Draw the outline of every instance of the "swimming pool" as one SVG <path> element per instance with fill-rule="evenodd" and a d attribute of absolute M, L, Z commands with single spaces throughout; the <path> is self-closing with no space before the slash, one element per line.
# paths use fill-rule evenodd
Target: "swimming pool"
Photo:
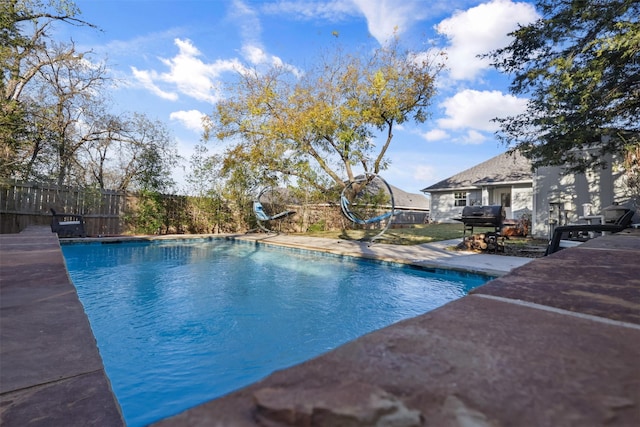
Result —
<path fill-rule="evenodd" d="M 221 239 L 107 244 L 66 244 L 62 246 L 68 269 L 89 318 L 108 375 L 128 426 L 146 425 L 259 380 L 272 372 L 307 360 L 360 336 L 403 319 L 419 315 L 460 297 L 491 278 L 486 276 L 454 273 L 444 270 L 428 271 L 391 264 Z"/>

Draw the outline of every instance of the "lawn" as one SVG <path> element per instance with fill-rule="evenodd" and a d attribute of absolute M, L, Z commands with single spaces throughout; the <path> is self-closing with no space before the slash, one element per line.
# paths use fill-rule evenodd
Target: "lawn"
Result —
<path fill-rule="evenodd" d="M 463 227 L 462 223 L 432 223 L 403 228 L 390 228 L 379 241 L 383 243 L 402 245 L 413 245 L 453 239 L 463 240 Z M 546 246 L 547 241 L 528 237 L 515 237 L 511 236 L 505 242 L 506 254 L 516 256 L 539 257 Z M 310 231 L 303 234 L 307 236 L 349 240 L 367 240 L 379 233 L 379 229 L 368 230 L 356 229 L 328 231 Z M 474 234 L 493 231 L 493 228 L 475 227 Z"/>
<path fill-rule="evenodd" d="M 382 242 L 387 243 L 403 245 L 410 245 L 428 243 L 438 241 L 454 239 L 462 239 L 463 235 L 463 227 L 462 223 L 441 223 L 439 224 L 430 224 L 416 225 L 409 228 L 390 228 L 383 236 Z M 381 231 L 377 228 L 372 230 L 353 229 L 330 231 L 307 232 L 303 234 L 308 236 L 319 237 L 324 237 L 348 240 L 365 240 L 373 237 Z M 477 232 L 493 231 L 493 229 L 476 228 Z"/>

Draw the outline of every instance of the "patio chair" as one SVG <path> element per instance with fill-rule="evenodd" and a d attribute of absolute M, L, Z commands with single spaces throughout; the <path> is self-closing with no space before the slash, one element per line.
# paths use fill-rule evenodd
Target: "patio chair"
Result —
<path fill-rule="evenodd" d="M 52 214 L 51 227 L 52 232 L 54 232 L 60 237 L 87 237 L 84 226 L 85 222 L 82 215 L 62 213 L 57 213 L 52 207 L 50 210 Z"/>
<path fill-rule="evenodd" d="M 268 215 L 265 211 L 263 206 L 257 198 L 253 203 L 253 209 L 257 222 L 258 227 L 264 231 L 268 233 L 272 233 L 273 231 L 262 224 L 264 222 L 276 220 L 283 219 L 287 217 L 296 213 L 295 211 L 288 210 L 272 215 Z M 247 233 L 255 231 L 257 229 L 253 229 L 248 231 Z"/>
<path fill-rule="evenodd" d="M 576 246 L 590 239 L 596 233 L 600 234 L 609 233 L 617 233 L 628 227 L 617 224 L 579 224 L 575 225 L 559 226 L 554 229 L 553 235 L 546 249 L 545 256 L 552 254 L 563 249 Z"/>

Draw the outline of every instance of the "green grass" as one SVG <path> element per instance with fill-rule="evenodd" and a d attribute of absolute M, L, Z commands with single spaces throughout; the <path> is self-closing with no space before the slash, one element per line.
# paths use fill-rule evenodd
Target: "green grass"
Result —
<path fill-rule="evenodd" d="M 463 224 L 443 223 L 441 224 L 431 224 L 417 225 L 410 228 L 391 228 L 383 235 L 381 241 L 385 243 L 404 245 L 413 245 L 452 239 L 462 239 L 463 235 Z M 333 238 L 347 240 L 365 240 L 370 239 L 379 233 L 379 229 L 370 230 L 352 229 L 347 230 L 327 231 L 311 231 L 302 234 L 307 236 Z M 492 231 L 493 229 L 476 228 L 474 232 Z"/>

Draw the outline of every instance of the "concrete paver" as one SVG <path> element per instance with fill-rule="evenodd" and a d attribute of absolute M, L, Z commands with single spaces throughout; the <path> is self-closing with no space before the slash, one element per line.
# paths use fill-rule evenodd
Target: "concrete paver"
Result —
<path fill-rule="evenodd" d="M 95 371 L 72 377 L 63 378 L 52 383 L 47 383 L 5 394 L 0 396 L 0 422 L 1 426 L 58 427 L 81 427 L 90 426 L 103 427 L 124 426 L 124 422 L 110 391 L 110 385 L 106 376 L 103 371 Z"/>
<path fill-rule="evenodd" d="M 57 236 L 46 227 L 42 231 L 15 235 L 0 235 L 0 424 L 4 426 L 113 426 L 124 425 L 119 407 L 112 392 L 86 315 L 66 271 Z"/>
<path fill-rule="evenodd" d="M 521 300 L 550 307 L 622 321 L 640 324 L 640 246 L 640 239 L 622 234 L 614 236 L 605 236 L 586 243 L 571 251 L 564 250 L 550 256 L 538 260 L 534 263 L 515 270 L 507 277 L 500 278 L 472 291 L 471 293 Z"/>

